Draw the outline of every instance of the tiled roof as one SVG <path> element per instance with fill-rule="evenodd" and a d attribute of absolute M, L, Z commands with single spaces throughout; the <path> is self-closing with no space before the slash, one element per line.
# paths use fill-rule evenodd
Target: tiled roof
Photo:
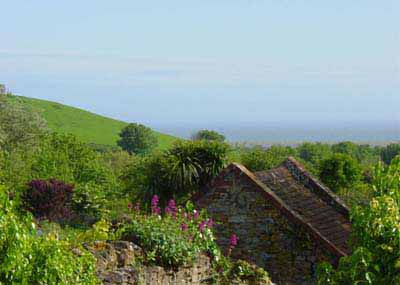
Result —
<path fill-rule="evenodd" d="M 304 170 L 300 164 L 291 157 L 284 163 L 278 167 L 269 171 L 258 172 L 254 173 L 255 178 L 261 182 L 268 188 L 292 211 L 305 223 L 311 226 L 310 229 L 334 246 L 341 255 L 351 253 L 348 244 L 351 226 L 348 216 L 348 209 L 339 198 Z"/>

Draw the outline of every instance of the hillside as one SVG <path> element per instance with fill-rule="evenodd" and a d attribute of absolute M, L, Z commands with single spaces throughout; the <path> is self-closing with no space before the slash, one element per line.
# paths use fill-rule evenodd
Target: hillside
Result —
<path fill-rule="evenodd" d="M 51 130 L 63 133 L 72 133 L 85 142 L 111 146 L 115 146 L 119 136 L 118 135 L 120 131 L 127 123 L 125 122 L 109 118 L 99 115 L 77 108 L 50 101 L 24 97 L 20 96 L 16 97 L 10 97 L 18 100 L 42 114 Z M 169 147 L 178 138 L 165 134 L 154 131 L 159 141 L 159 149 L 164 149 Z"/>

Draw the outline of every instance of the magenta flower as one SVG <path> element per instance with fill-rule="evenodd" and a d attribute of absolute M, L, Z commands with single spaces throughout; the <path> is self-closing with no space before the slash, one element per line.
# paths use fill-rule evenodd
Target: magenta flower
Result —
<path fill-rule="evenodd" d="M 204 232 L 205 229 L 207 225 L 207 222 L 206 221 L 202 221 L 199 225 L 198 227 L 200 232 Z"/>
<path fill-rule="evenodd" d="M 182 231 L 186 231 L 188 227 L 185 223 L 182 223 L 181 225 L 181 229 Z"/>
<path fill-rule="evenodd" d="M 159 199 L 157 195 L 154 195 L 152 198 L 151 203 L 151 207 L 157 207 L 158 205 Z"/>
<path fill-rule="evenodd" d="M 165 209 L 165 213 L 167 214 L 171 214 L 174 218 L 176 217 L 177 209 L 175 202 L 172 198 L 171 201 L 170 199 L 168 205 Z"/>
<path fill-rule="evenodd" d="M 192 241 L 193 240 L 193 236 L 191 235 L 189 235 L 189 241 Z"/>
<path fill-rule="evenodd" d="M 127 207 L 128 207 L 129 210 L 132 210 L 133 206 L 132 203 L 128 203 Z"/>
<path fill-rule="evenodd" d="M 158 206 L 159 199 L 157 195 L 155 195 L 152 197 L 151 204 L 151 209 L 153 214 L 158 215 L 161 213 L 161 209 Z"/>
<path fill-rule="evenodd" d="M 193 218 L 196 220 L 198 219 L 200 215 L 198 211 L 195 210 Z"/>
<path fill-rule="evenodd" d="M 238 238 L 235 234 L 232 234 L 230 238 L 229 244 L 231 248 L 233 248 L 237 246 Z"/>
<path fill-rule="evenodd" d="M 211 229 L 213 227 L 214 223 L 213 219 L 211 218 L 209 219 L 208 219 L 207 223 L 207 227 Z"/>

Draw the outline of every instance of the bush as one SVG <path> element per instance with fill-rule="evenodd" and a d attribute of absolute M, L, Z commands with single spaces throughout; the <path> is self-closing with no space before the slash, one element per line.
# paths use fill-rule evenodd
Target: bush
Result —
<path fill-rule="evenodd" d="M 229 148 L 228 145 L 216 142 L 196 141 L 189 141 L 185 142 L 177 142 L 170 150 L 160 153 L 154 153 L 150 156 L 138 159 L 132 163 L 123 176 L 124 186 L 126 191 L 134 194 L 137 200 L 145 201 L 149 201 L 154 194 L 160 197 L 161 204 L 165 204 L 168 198 L 173 197 L 179 201 L 185 200 L 188 196 L 202 187 L 218 174 L 221 169 L 225 166 L 227 153 Z"/>
<path fill-rule="evenodd" d="M 0 284 L 94 284 L 99 284 L 95 274 L 95 261 L 94 257 L 82 248 L 79 256 L 72 253 L 72 249 L 68 242 L 59 241 L 55 236 L 44 235 L 38 236 L 32 219 L 28 216 L 18 216 L 4 191 L 0 188 Z"/>
<path fill-rule="evenodd" d="M 157 144 L 157 138 L 151 129 L 141 124 L 131 123 L 122 129 L 119 135 L 121 139 L 117 142 L 120 147 L 131 154 L 144 154 L 150 152 Z"/>
<path fill-rule="evenodd" d="M 342 258 L 339 265 L 338 269 L 334 270 L 330 264 L 322 264 L 319 268 L 319 284 L 400 284 L 400 258 L 399 254 L 400 250 L 400 155 L 392 161 L 391 166 L 385 167 L 379 164 L 375 169 L 373 181 L 374 191 L 374 197 L 366 207 L 359 206 L 354 209 L 351 216 L 352 220 L 353 252 L 351 256 Z"/>
<path fill-rule="evenodd" d="M 225 140 L 225 136 L 215 131 L 209 130 L 201 130 L 192 135 L 192 140 L 204 140 L 213 141 L 224 142 Z"/>
<path fill-rule="evenodd" d="M 122 238 L 132 241 L 140 246 L 145 252 L 144 262 L 148 264 L 153 264 L 175 268 L 193 262 L 200 252 L 207 253 L 218 260 L 220 254 L 219 250 L 215 242 L 213 234 L 211 230 L 212 226 L 212 220 L 206 218 L 205 213 L 196 212 L 189 203 L 185 209 L 175 207 L 175 201 L 171 200 L 165 210 L 165 214 L 161 216 L 161 210 L 158 205 L 158 197 L 154 196 L 151 204 L 153 212 L 149 215 L 145 215 L 137 208 L 133 210 L 132 222 L 124 227 L 122 234 Z"/>
<path fill-rule="evenodd" d="M 380 154 L 382 160 L 388 165 L 391 163 L 392 159 L 398 155 L 400 155 L 400 143 L 392 143 L 394 144 L 390 144 L 385 147 L 382 148 Z"/>
<path fill-rule="evenodd" d="M 268 170 L 272 168 L 276 167 L 280 164 L 289 156 L 294 155 L 294 151 L 291 147 L 277 146 L 272 146 L 269 148 L 265 149 L 259 146 L 257 146 L 245 151 L 241 155 L 241 161 L 243 165 L 247 168 L 252 171 L 257 171 Z"/>
<path fill-rule="evenodd" d="M 71 206 L 73 190 L 74 186 L 70 184 L 66 184 L 60 181 L 53 179 L 47 180 L 33 180 L 28 184 L 28 188 L 22 197 L 23 203 L 26 209 L 30 211 L 36 218 L 43 219 L 43 218 L 52 221 L 71 218 Z"/>
<path fill-rule="evenodd" d="M 334 154 L 327 158 L 321 161 L 319 169 L 320 171 L 319 175 L 322 182 L 324 183 L 334 191 L 337 191 L 350 188 L 360 181 L 361 175 L 361 171 L 359 166 L 356 160 L 347 155 L 343 154 Z"/>

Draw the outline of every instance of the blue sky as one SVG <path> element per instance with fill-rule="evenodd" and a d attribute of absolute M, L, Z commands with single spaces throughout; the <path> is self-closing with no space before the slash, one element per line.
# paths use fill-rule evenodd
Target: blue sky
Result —
<path fill-rule="evenodd" d="M 14 0 L 2 3 L 0 33 L 0 80 L 17 94 L 61 102 L 127 121 L 137 121 L 156 126 L 189 125 L 212 127 L 217 125 L 251 122 L 326 123 L 339 125 L 350 121 L 365 122 L 376 121 L 400 123 L 400 1 L 341 1 L 260 0 L 136 1 L 86 1 Z"/>

